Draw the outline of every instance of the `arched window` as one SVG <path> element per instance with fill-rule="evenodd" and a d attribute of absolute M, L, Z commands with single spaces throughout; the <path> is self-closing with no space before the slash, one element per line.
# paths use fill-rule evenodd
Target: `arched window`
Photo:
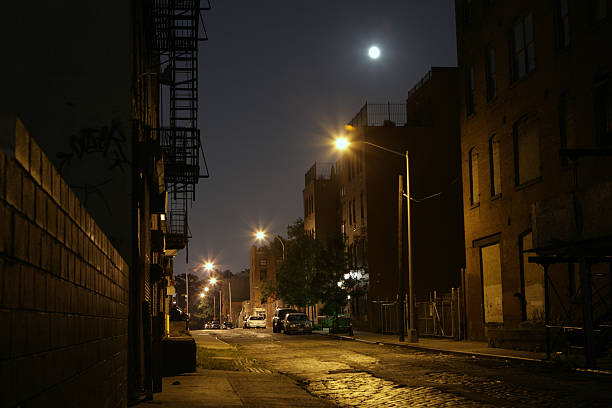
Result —
<path fill-rule="evenodd" d="M 470 184 L 470 201 L 471 205 L 479 205 L 479 197 L 480 197 L 478 185 L 478 153 L 476 148 L 472 148 L 469 152 L 469 162 Z"/>
<path fill-rule="evenodd" d="M 490 167 L 491 197 L 497 196 L 501 194 L 501 155 L 499 137 L 496 135 L 494 135 L 489 139 Z"/>

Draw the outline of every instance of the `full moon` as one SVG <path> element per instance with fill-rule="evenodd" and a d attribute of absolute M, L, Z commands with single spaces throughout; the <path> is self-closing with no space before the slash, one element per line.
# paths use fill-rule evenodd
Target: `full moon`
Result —
<path fill-rule="evenodd" d="M 376 46 L 371 46 L 368 51 L 368 54 L 371 59 L 378 59 L 380 55 L 380 49 Z"/>

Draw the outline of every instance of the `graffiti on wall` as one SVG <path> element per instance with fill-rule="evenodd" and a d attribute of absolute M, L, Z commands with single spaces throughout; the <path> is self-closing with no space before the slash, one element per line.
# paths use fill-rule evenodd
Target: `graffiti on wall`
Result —
<path fill-rule="evenodd" d="M 117 168 L 122 174 L 132 166 L 125 152 L 128 140 L 125 135 L 120 121 L 113 120 L 109 125 L 98 127 L 85 127 L 69 137 L 69 151 L 59 151 L 56 155 L 59 160 L 59 171 L 64 177 L 64 171 L 74 165 L 89 165 L 91 159 L 96 159 L 96 166 L 104 166 L 101 168 L 87 169 L 87 181 L 68 183 L 74 191 L 80 191 L 80 195 L 84 205 L 91 199 L 101 203 L 108 213 L 108 215 L 112 215 L 111 207 L 103 191 L 110 184 L 117 178 L 111 175 Z"/>
<path fill-rule="evenodd" d="M 110 125 L 94 128 L 81 128 L 78 133 L 70 136 L 70 151 L 57 153 L 57 156 L 60 160 L 60 173 L 65 166 L 70 166 L 75 158 L 81 160 L 87 158 L 87 156 L 95 154 L 100 155 L 109 161 L 107 169 L 111 170 L 118 168 L 125 173 L 125 166 L 129 166 L 130 162 L 127 157 L 124 151 L 124 147 L 127 143 L 127 139 L 123 133 L 121 123 L 117 121 L 112 121 Z"/>

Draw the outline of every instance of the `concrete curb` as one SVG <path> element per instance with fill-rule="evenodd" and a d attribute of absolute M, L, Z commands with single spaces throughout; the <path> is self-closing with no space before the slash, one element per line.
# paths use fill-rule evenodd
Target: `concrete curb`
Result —
<path fill-rule="evenodd" d="M 420 346 L 413 344 L 400 344 L 387 342 L 373 341 L 346 336 L 323 333 L 314 333 L 324 336 L 335 338 L 341 340 L 350 340 L 365 343 L 408 348 L 416 350 L 437 353 L 452 354 L 466 356 L 475 356 L 483 358 L 502 360 L 513 360 L 523 362 L 546 364 L 552 363 L 551 361 L 526 357 L 501 355 L 490 354 L 478 352 L 457 350 L 439 349 L 428 347 Z"/>

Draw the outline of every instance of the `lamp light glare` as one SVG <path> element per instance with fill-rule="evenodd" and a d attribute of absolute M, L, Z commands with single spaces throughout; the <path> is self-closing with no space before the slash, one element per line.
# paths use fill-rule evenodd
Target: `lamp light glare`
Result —
<path fill-rule="evenodd" d="M 336 147 L 341 150 L 346 149 L 349 145 L 350 143 L 347 138 L 341 137 L 339 138 L 337 138 L 335 142 Z"/>
<path fill-rule="evenodd" d="M 257 231 L 255 235 L 256 239 L 261 240 L 265 238 L 265 233 L 262 231 Z"/>

